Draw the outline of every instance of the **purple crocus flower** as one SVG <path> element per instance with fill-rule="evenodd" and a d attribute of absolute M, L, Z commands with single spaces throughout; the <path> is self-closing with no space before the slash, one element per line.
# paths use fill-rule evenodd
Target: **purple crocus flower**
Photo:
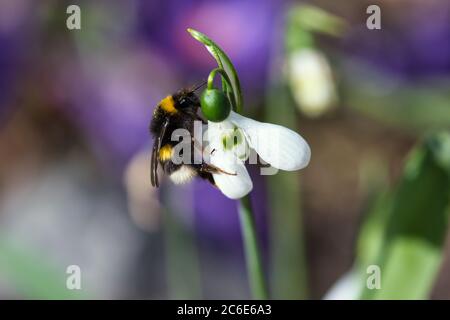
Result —
<path fill-rule="evenodd" d="M 31 54 L 27 47 L 30 46 L 30 39 L 33 39 L 33 34 L 36 28 L 32 26 L 35 22 L 33 15 L 34 4 L 28 1 L 19 0 L 19 1 L 0 2 L 0 120 L 7 111 L 9 105 L 8 102 L 16 92 L 14 86 L 19 76 L 24 71 L 22 70 L 26 56 Z"/>
<path fill-rule="evenodd" d="M 407 10 L 391 11 L 403 17 L 392 19 L 386 15 L 382 17 L 382 30 L 368 30 L 365 25 L 352 28 L 345 42 L 346 49 L 355 56 L 359 57 L 384 70 L 401 77 L 413 79 L 425 76 L 445 75 L 450 73 L 450 3 L 444 0 L 439 1 L 409 3 Z"/>
<path fill-rule="evenodd" d="M 200 44 L 192 39 L 185 30 L 190 27 L 205 33 L 213 39 L 225 50 L 232 60 L 239 74 L 246 97 L 250 101 L 254 99 L 254 94 L 265 87 L 265 82 L 270 44 L 273 39 L 273 33 L 276 17 L 280 11 L 281 7 L 279 2 L 269 0 L 233 1 L 178 1 L 168 0 L 157 5 L 147 2 L 142 3 L 142 13 L 141 30 L 146 37 L 162 46 L 177 66 L 195 79 L 204 79 L 215 63 L 209 54 L 202 48 Z"/>
<path fill-rule="evenodd" d="M 0 95 L 0 119 L 3 117 L 7 107 L 7 101 L 10 96 L 11 88 L 14 82 L 15 60 L 16 49 L 15 48 L 14 39 L 13 39 L 2 34 L 0 34 Z"/>

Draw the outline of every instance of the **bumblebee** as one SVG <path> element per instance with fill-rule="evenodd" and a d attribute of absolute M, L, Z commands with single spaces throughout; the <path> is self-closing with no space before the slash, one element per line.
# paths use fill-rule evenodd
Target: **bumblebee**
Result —
<path fill-rule="evenodd" d="M 163 170 L 171 179 L 176 184 L 186 183 L 195 177 L 199 177 L 208 181 L 214 185 L 212 173 L 223 173 L 228 174 L 220 169 L 203 161 L 198 164 L 194 164 L 194 152 L 196 152 L 193 138 L 191 140 L 191 161 L 187 164 L 175 164 L 172 160 L 174 153 L 174 146 L 180 142 L 170 140 L 174 130 L 181 128 L 189 131 L 191 137 L 193 137 L 194 126 L 194 121 L 199 121 L 206 122 L 197 114 L 200 107 L 200 100 L 194 92 L 204 85 L 204 83 L 192 89 L 183 89 L 162 99 L 155 109 L 150 125 L 150 132 L 154 137 L 154 141 L 151 158 L 151 184 L 155 187 L 159 187 L 158 173 L 157 175 L 158 163 L 162 166 Z"/>

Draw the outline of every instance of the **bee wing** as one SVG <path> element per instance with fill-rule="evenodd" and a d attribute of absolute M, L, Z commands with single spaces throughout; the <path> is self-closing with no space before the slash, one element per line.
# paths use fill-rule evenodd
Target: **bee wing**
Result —
<path fill-rule="evenodd" d="M 158 161 L 157 157 L 158 149 L 157 151 L 158 141 L 157 143 L 158 138 L 156 138 L 154 143 L 151 158 L 151 165 L 150 169 L 151 175 L 151 183 L 153 187 L 157 187 L 159 186 L 158 181 L 157 171 Z"/>
<path fill-rule="evenodd" d="M 159 184 L 157 172 L 158 164 L 159 160 L 158 157 L 161 146 L 169 121 L 167 119 L 162 126 L 161 129 L 159 136 L 155 138 L 155 139 L 152 152 L 151 161 L 151 169 L 150 167 L 151 175 L 151 182 L 152 186 L 160 187 L 159 186 Z"/>

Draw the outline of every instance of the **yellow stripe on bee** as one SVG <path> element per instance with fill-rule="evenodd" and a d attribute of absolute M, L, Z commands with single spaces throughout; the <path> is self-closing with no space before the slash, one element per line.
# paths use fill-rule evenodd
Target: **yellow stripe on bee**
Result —
<path fill-rule="evenodd" d="M 162 161 L 166 161 L 171 159 L 173 150 L 171 145 L 168 144 L 162 147 L 161 148 L 159 152 L 159 159 Z"/>
<path fill-rule="evenodd" d="M 172 96 L 169 95 L 160 102 L 160 107 L 165 111 L 169 113 L 176 113 L 177 111 L 177 109 L 175 107 L 175 103 Z"/>

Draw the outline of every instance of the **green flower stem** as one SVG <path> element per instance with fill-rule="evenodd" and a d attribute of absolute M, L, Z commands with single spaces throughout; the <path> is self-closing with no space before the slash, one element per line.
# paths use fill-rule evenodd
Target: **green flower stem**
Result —
<path fill-rule="evenodd" d="M 207 80 L 207 88 L 209 89 L 213 89 L 214 87 L 213 81 L 217 73 L 220 73 L 223 78 L 231 88 L 231 82 L 227 74 L 223 69 L 219 68 L 214 68 L 210 73 Z"/>
<path fill-rule="evenodd" d="M 222 77 L 222 87 L 227 94 L 228 92 L 228 98 L 230 101 L 233 108 L 233 111 L 238 112 L 239 112 L 238 106 L 235 99 L 236 95 L 234 94 L 233 85 L 231 82 L 230 78 L 225 70 L 220 67 L 212 70 L 209 74 L 207 84 L 207 88 L 209 89 L 213 89 L 214 87 L 214 79 L 217 73 L 219 73 Z"/>
<path fill-rule="evenodd" d="M 239 206 L 239 214 L 242 233 L 244 244 L 244 251 L 246 258 L 247 268 L 249 279 L 250 288 L 254 299 L 268 299 L 268 294 L 266 282 L 263 271 L 262 262 L 255 224 L 254 216 L 249 195 L 248 195 L 240 199 Z"/>
<path fill-rule="evenodd" d="M 249 195 L 248 195 L 239 200 L 239 213 L 244 245 L 244 251 L 246 259 L 249 281 L 253 297 L 256 299 L 268 299 L 268 293 L 262 265 L 262 261 L 257 236 L 252 208 Z M 242 107 L 243 103 L 242 94 L 240 83 L 237 73 L 231 61 L 225 53 L 217 44 L 202 33 L 192 29 L 188 29 L 188 32 L 197 40 L 205 45 L 208 50 L 213 56 L 219 67 L 211 71 L 208 78 L 208 89 L 212 88 L 215 75 L 218 71 L 222 76 L 222 87 L 229 97 L 234 110 L 239 113 L 242 113 Z"/>

